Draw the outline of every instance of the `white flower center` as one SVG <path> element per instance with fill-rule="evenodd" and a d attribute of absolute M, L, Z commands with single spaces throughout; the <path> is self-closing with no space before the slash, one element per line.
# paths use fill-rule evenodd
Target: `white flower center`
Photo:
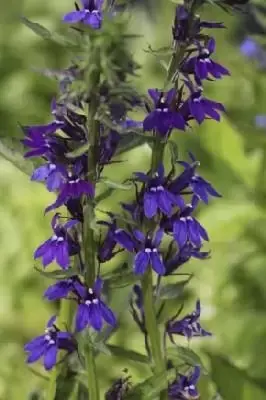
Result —
<path fill-rule="evenodd" d="M 149 253 L 148 254 L 152 252 L 153 251 L 149 248 L 145 248 L 145 253 Z"/>

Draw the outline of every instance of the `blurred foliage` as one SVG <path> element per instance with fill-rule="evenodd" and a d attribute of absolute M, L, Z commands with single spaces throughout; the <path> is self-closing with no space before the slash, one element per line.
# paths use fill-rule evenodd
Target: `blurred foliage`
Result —
<path fill-rule="evenodd" d="M 212 381 L 224 400 L 265 400 L 266 318 L 266 235 L 264 227 L 266 223 L 266 132 L 255 128 L 253 122 L 256 114 L 266 113 L 266 74 L 242 56 L 238 49 L 239 41 L 244 37 L 249 15 L 235 15 L 207 7 L 204 17 L 225 22 L 229 29 L 217 31 L 217 59 L 231 70 L 232 77 L 206 85 L 208 96 L 225 104 L 227 111 L 222 123 L 206 122 L 198 129 L 195 125 L 191 132 L 176 134 L 175 139 L 178 145 L 181 158 L 186 156 L 189 149 L 201 160 L 201 174 L 210 180 L 223 196 L 206 207 L 202 207 L 199 218 L 209 232 L 211 240 L 212 258 L 204 262 L 194 261 L 185 266 L 184 271 L 194 273 L 196 277 L 191 284 L 193 291 L 185 295 L 191 299 L 186 308 L 190 310 L 196 297 L 200 296 L 203 306 L 203 326 L 214 333 L 213 338 L 194 342 L 193 349 L 200 349 L 204 363 L 211 374 L 201 379 L 202 400 L 211 399 L 215 390 Z M 36 398 L 36 393 L 45 386 L 47 377 L 40 366 L 34 366 L 35 375 L 24 363 L 23 343 L 42 332 L 46 320 L 56 306 L 45 303 L 42 298 L 43 290 L 50 282 L 35 271 L 32 255 L 37 245 L 49 235 L 49 216 L 44 217 L 43 208 L 51 202 L 52 195 L 46 192 L 43 186 L 31 183 L 28 177 L 5 160 L 0 158 L 0 216 L 1 273 L 0 286 L 1 301 L 0 316 L 0 400 L 11 400 Z M 49 106 L 51 98 L 56 92 L 56 83 L 33 71 L 33 68 L 58 68 L 67 66 L 69 57 L 59 45 L 40 39 L 19 22 L 19 17 L 23 15 L 53 30 L 67 29 L 60 24 L 61 15 L 73 7 L 70 1 L 55 1 L 14 0 L 0 3 L 0 76 L 1 94 L 0 99 L 1 137 L 22 137 L 17 124 L 43 123 L 49 119 Z M 143 75 L 135 80 L 138 88 L 159 87 L 163 79 L 163 72 L 152 56 L 145 51 L 149 44 L 154 48 L 167 45 L 170 41 L 170 36 L 174 4 L 159 1 L 152 3 L 152 20 L 144 7 L 135 9 L 130 19 L 130 31 L 142 34 L 142 38 L 132 43 L 132 51 L 139 63 L 143 65 Z M 121 328 L 112 339 L 111 343 L 144 353 L 143 341 L 130 317 L 126 312 L 128 288 L 119 288 L 111 303 L 121 318 Z M 109 167 L 109 176 L 114 174 L 122 180 L 132 171 L 147 168 L 150 151 L 147 145 L 123 155 L 122 159 L 129 161 L 126 169 L 123 163 Z M 122 375 L 125 361 L 119 354 L 112 360 L 104 353 L 99 358 L 99 370 L 106 389 L 115 378 Z M 142 380 L 148 373 L 146 365 L 135 360 L 126 364 L 134 382 Z M 118 210 L 120 200 L 131 197 L 130 191 L 117 191 L 100 208 Z M 112 263 L 106 267 L 105 272 L 116 266 Z M 172 303 L 173 312 L 180 304 Z M 123 256 L 118 256 L 118 261 L 123 263 Z M 180 339 L 180 345 L 186 344 Z"/>

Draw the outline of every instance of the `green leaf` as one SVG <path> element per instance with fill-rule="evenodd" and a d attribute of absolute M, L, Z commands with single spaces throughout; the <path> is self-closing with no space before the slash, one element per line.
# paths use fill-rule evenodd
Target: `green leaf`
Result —
<path fill-rule="evenodd" d="M 117 182 L 111 181 L 113 180 L 105 179 L 101 179 L 101 183 L 102 182 L 107 186 L 110 188 L 114 189 L 125 190 L 131 190 L 132 188 L 132 183 L 125 184 Z"/>
<path fill-rule="evenodd" d="M 112 274 L 110 278 L 105 278 L 103 275 L 103 278 L 110 289 L 126 287 L 131 285 L 139 281 L 139 277 L 131 270 L 125 270 L 121 268 L 120 270 L 120 268 Z"/>
<path fill-rule="evenodd" d="M 174 365 L 177 366 L 183 363 L 185 363 L 191 366 L 194 366 L 199 365 L 203 369 L 205 373 L 208 373 L 202 362 L 200 357 L 193 350 L 188 347 L 185 347 L 177 345 L 175 347 L 171 347 L 167 348 L 167 354 L 169 359 L 171 359 Z"/>
<path fill-rule="evenodd" d="M 114 191 L 116 189 L 112 188 L 110 188 L 108 189 L 97 196 L 96 195 L 95 202 L 97 204 L 111 196 L 111 195 Z"/>
<path fill-rule="evenodd" d="M 88 142 L 78 148 L 70 152 L 66 153 L 66 157 L 72 159 L 72 158 L 76 158 L 82 155 L 88 151 L 90 147 L 90 143 Z"/>
<path fill-rule="evenodd" d="M 174 379 L 176 375 L 175 369 L 171 369 L 158 375 L 154 375 L 143 382 L 137 385 L 129 391 L 129 393 L 125 396 L 125 400 L 155 400 L 156 396 L 162 391 L 167 388 L 168 383 Z"/>
<path fill-rule="evenodd" d="M 1 139 L 0 142 L 0 156 L 1 156 L 5 159 L 10 162 L 16 167 L 23 172 L 28 175 L 31 176 L 32 173 L 34 168 L 34 164 L 29 160 L 28 160 L 23 157 L 23 152 L 22 147 L 21 145 L 20 147 L 18 142 L 12 141 L 12 139 L 7 141 L 7 144 L 5 144 L 6 139 Z"/>
<path fill-rule="evenodd" d="M 48 278 L 54 279 L 58 279 L 58 280 L 71 277 L 72 276 L 79 274 L 79 270 L 76 268 L 70 268 L 66 270 L 58 270 L 50 272 L 47 272 L 36 267 L 34 268 L 42 275 Z"/>
<path fill-rule="evenodd" d="M 219 393 L 220 393 L 224 400 L 233 400 L 237 399 L 246 400 L 254 399 L 259 400 L 265 400 L 266 396 L 266 382 L 265 377 L 263 380 L 255 379 L 249 376 L 247 372 L 238 368 L 232 364 L 229 360 L 222 356 L 210 354 L 208 354 L 211 362 L 211 370 L 212 378 L 217 387 Z"/>
<path fill-rule="evenodd" d="M 30 29 L 36 34 L 41 37 L 45 39 L 51 39 L 52 37 L 52 35 L 50 31 L 46 28 L 41 25 L 41 24 L 33 22 L 27 19 L 27 18 L 23 16 L 22 15 L 21 20 L 23 23 L 25 25 Z"/>
<path fill-rule="evenodd" d="M 191 279 L 193 275 L 192 275 L 187 279 L 176 283 L 170 284 L 166 284 L 168 285 L 161 286 L 158 294 L 161 300 L 162 299 L 173 299 L 181 297 L 184 292 L 185 287 L 189 282 Z"/>
<path fill-rule="evenodd" d="M 125 360 L 130 360 L 136 362 L 147 364 L 149 363 L 149 359 L 147 355 L 142 354 L 135 351 L 123 348 L 119 346 L 113 345 L 106 345 L 106 346 L 113 355 L 119 357 L 127 359 Z"/>

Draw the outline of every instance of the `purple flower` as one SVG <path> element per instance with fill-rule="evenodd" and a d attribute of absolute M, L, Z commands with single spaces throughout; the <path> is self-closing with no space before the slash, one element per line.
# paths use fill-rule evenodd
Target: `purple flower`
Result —
<path fill-rule="evenodd" d="M 138 275 L 143 275 L 150 264 L 153 269 L 156 272 L 160 275 L 163 275 L 165 271 L 165 268 L 158 248 L 160 245 L 163 235 L 163 230 L 158 230 L 155 234 L 153 239 L 148 232 L 145 236 L 140 230 L 134 230 L 132 236 L 122 229 L 118 229 L 115 233 L 115 238 L 117 242 L 122 247 L 130 252 L 134 252 L 136 253 L 134 261 L 134 272 Z"/>
<path fill-rule="evenodd" d="M 174 40 L 181 42 L 185 42 L 190 39 L 191 40 L 200 39 L 200 35 L 201 29 L 206 28 L 224 28 L 224 24 L 219 22 L 214 22 L 202 21 L 198 18 L 194 18 L 194 21 L 189 20 L 189 13 L 183 4 L 176 7 L 176 13 L 174 25 L 173 30 L 173 36 Z"/>
<path fill-rule="evenodd" d="M 173 233 L 174 238 L 178 245 L 180 249 L 188 242 L 197 247 L 201 247 L 202 243 L 202 240 L 209 240 L 207 232 L 199 222 L 191 215 L 195 208 L 195 207 L 191 205 L 187 205 L 183 210 L 177 213 L 172 216 L 170 221 L 169 221 L 172 226 L 170 229 Z"/>
<path fill-rule="evenodd" d="M 171 214 L 172 208 L 176 206 L 180 206 L 182 201 L 180 197 L 176 195 L 171 193 L 166 187 L 167 179 L 164 175 L 164 168 L 161 163 L 153 177 L 139 172 L 135 174 L 139 181 L 144 182 L 145 184 L 143 196 L 144 213 L 147 218 L 153 218 L 157 214 L 158 210 L 164 214 L 169 216 Z"/>
<path fill-rule="evenodd" d="M 119 133 L 113 130 L 111 130 L 107 137 L 105 136 L 101 136 L 100 139 L 100 143 L 99 150 L 100 148 L 99 163 L 103 166 L 107 164 L 108 164 L 114 155 L 118 146 L 121 137 Z"/>
<path fill-rule="evenodd" d="M 199 321 L 201 308 L 200 307 L 200 303 L 199 299 L 196 303 L 196 308 L 194 312 L 186 316 L 180 320 L 175 320 L 175 317 L 168 321 L 166 325 L 166 331 L 171 341 L 174 343 L 173 335 L 179 335 L 184 336 L 188 339 L 191 339 L 193 337 L 198 337 L 211 336 L 211 333 L 204 330 L 201 326 Z"/>
<path fill-rule="evenodd" d="M 103 263 L 110 260 L 115 254 L 114 249 L 117 243 L 115 239 L 115 232 L 117 229 L 117 224 L 115 219 L 114 218 L 111 222 L 103 221 L 98 221 L 97 223 L 101 225 L 109 227 L 105 237 L 103 241 L 99 247 L 98 254 L 98 258 L 99 262 Z"/>
<path fill-rule="evenodd" d="M 240 47 L 240 50 L 243 55 L 250 58 L 257 58 L 261 50 L 261 48 L 256 41 L 250 38 L 246 38 L 242 43 Z"/>
<path fill-rule="evenodd" d="M 180 112 L 176 111 L 175 104 L 176 90 L 172 89 L 165 93 L 156 89 L 149 89 L 148 92 L 153 101 L 154 105 L 154 110 L 150 112 L 143 122 L 143 127 L 144 131 L 156 130 L 160 134 L 164 136 L 168 133 L 174 128 L 182 130 L 185 130 L 185 121 L 183 117 Z"/>
<path fill-rule="evenodd" d="M 77 296 L 82 296 L 84 292 L 84 287 L 81 282 L 77 276 L 74 276 L 67 279 L 60 280 L 54 284 L 48 287 L 44 294 L 44 297 L 51 301 L 57 300 L 68 297 L 69 293 L 71 292 Z"/>
<path fill-rule="evenodd" d="M 76 330 L 79 332 L 83 330 L 88 326 L 91 326 L 94 330 L 99 331 L 102 329 L 103 323 L 104 321 L 114 327 L 116 326 L 116 317 L 112 311 L 101 299 L 102 280 L 99 277 L 95 282 L 93 288 L 86 289 L 83 293 L 79 298 L 79 303 L 77 312 L 76 317 Z"/>
<path fill-rule="evenodd" d="M 191 90 L 191 94 L 182 106 L 181 111 L 187 121 L 191 115 L 200 125 L 207 117 L 220 122 L 220 115 L 217 111 L 224 112 L 225 110 L 224 106 L 221 103 L 210 100 L 202 96 L 202 88 L 199 87 L 195 92 L 189 82 L 188 85 Z"/>
<path fill-rule="evenodd" d="M 199 47 L 199 55 L 189 58 L 182 66 L 182 70 L 185 74 L 188 73 L 194 73 L 196 80 L 199 81 L 209 78 L 210 75 L 217 79 L 222 78 L 223 75 L 230 75 L 229 71 L 224 67 L 217 63 L 213 61 L 210 57 L 215 50 L 215 40 L 212 38 L 210 38 L 206 47 Z"/>
<path fill-rule="evenodd" d="M 58 223 L 59 218 L 59 214 L 55 214 L 52 220 L 51 225 L 54 232 L 54 235 L 42 244 L 37 248 L 34 254 L 34 259 L 41 257 L 44 268 L 55 260 L 59 266 L 64 269 L 68 268 L 70 264 L 70 256 L 78 253 L 79 249 L 79 244 L 75 242 L 68 232 L 68 230 L 77 224 L 79 222 L 76 220 L 69 220 L 66 224 L 62 225 Z"/>
<path fill-rule="evenodd" d="M 24 350 L 29 353 L 27 360 L 27 363 L 32 363 L 38 360 L 43 356 L 44 366 L 47 371 L 48 370 L 52 369 L 56 363 L 58 350 L 64 350 L 70 353 L 76 349 L 76 345 L 74 340 L 71 334 L 67 332 L 62 332 L 54 325 L 55 317 L 52 317 L 48 322 L 46 326 L 45 334 L 37 337 L 32 340 L 24 346 Z"/>
<path fill-rule="evenodd" d="M 204 259 L 208 258 L 210 253 L 206 251 L 200 251 L 200 248 L 194 247 L 191 243 L 187 242 L 183 247 L 179 249 L 177 253 L 165 261 L 165 271 L 166 269 L 165 276 L 171 275 L 174 271 L 175 271 L 181 266 L 187 262 L 188 262 L 191 257 L 193 257 L 199 259 Z"/>
<path fill-rule="evenodd" d="M 63 21 L 70 23 L 81 23 L 89 25 L 94 29 L 99 29 L 101 28 L 102 20 L 102 14 L 101 7 L 102 9 L 103 0 L 82 0 L 83 9 L 81 11 L 77 6 L 77 10 L 69 13 L 64 16 Z"/>
<path fill-rule="evenodd" d="M 195 365 L 194 370 L 191 374 L 187 376 L 185 375 L 179 374 L 175 381 L 170 384 L 168 390 L 168 394 L 170 399 L 173 400 L 195 400 L 199 399 L 199 394 L 196 387 L 197 384 L 200 376 L 200 367 Z"/>
<path fill-rule="evenodd" d="M 255 124 L 257 128 L 265 128 L 266 126 L 266 115 L 257 115 L 255 118 Z"/>
<path fill-rule="evenodd" d="M 58 190 L 62 185 L 67 175 L 66 169 L 63 166 L 52 163 L 47 163 L 35 169 L 32 175 L 31 180 L 40 182 L 45 181 L 47 189 L 52 192 Z"/>
<path fill-rule="evenodd" d="M 196 169 L 199 165 L 199 162 L 195 160 L 194 156 L 190 152 L 190 155 L 192 162 L 191 164 L 180 160 L 179 164 L 185 168 L 183 172 L 176 178 L 169 183 L 169 189 L 172 193 L 177 194 L 181 193 L 187 189 L 192 191 L 193 195 L 192 201 L 193 203 L 198 199 L 199 199 L 208 205 L 209 196 L 222 197 L 213 187 L 210 183 L 200 176 L 195 173 Z"/>
<path fill-rule="evenodd" d="M 59 194 L 55 202 L 46 208 L 44 212 L 47 212 L 57 208 L 67 203 L 69 199 L 74 199 L 79 198 L 84 195 L 94 197 L 94 186 L 90 182 L 85 180 L 78 177 L 78 175 L 75 176 L 69 173 L 67 178 L 63 184 L 61 185 Z"/>

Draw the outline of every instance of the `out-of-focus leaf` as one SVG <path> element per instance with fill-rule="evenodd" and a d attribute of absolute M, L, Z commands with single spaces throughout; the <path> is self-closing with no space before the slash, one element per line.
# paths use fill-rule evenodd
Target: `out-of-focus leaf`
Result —
<path fill-rule="evenodd" d="M 175 283 L 162 286 L 160 288 L 158 295 L 161 299 L 170 299 L 179 298 L 183 293 L 186 285 L 188 284 L 192 277 L 192 274 L 188 279 Z"/>
<path fill-rule="evenodd" d="M 42 275 L 48 278 L 62 280 L 60 279 L 68 278 L 75 275 L 79 274 L 79 270 L 76 268 L 70 268 L 66 270 L 58 270 L 49 272 L 45 271 L 42 270 L 36 267 L 34 268 Z"/>
<path fill-rule="evenodd" d="M 123 348 L 119 346 L 113 345 L 106 345 L 106 346 L 114 356 L 125 358 L 127 360 L 129 360 L 141 363 L 148 364 L 149 362 L 149 358 L 145 355 L 132 350 Z"/>
<path fill-rule="evenodd" d="M 194 351 L 188 347 L 185 347 L 177 345 L 174 347 L 169 347 L 167 350 L 167 354 L 169 359 L 172 360 L 173 364 L 176 366 L 181 365 L 179 364 L 185 363 L 191 366 L 194 366 L 199 365 L 207 374 L 207 371 L 204 366 L 202 362 L 200 357 Z"/>
<path fill-rule="evenodd" d="M 248 375 L 248 373 L 240 369 L 235 366 L 228 360 L 224 357 L 217 355 L 208 354 L 210 358 L 211 364 L 212 378 L 217 387 L 219 393 L 220 393 L 224 400 L 233 400 L 237 399 L 246 400 L 254 399 L 259 400 L 265 400 L 266 396 L 266 378 L 262 381 L 253 378 Z"/>
<path fill-rule="evenodd" d="M 19 146 L 19 144 L 11 140 L 7 141 L 6 145 L 4 139 L 0 139 L 0 156 L 1 156 L 5 159 L 10 162 L 16 167 L 23 172 L 30 176 L 31 175 L 34 168 L 34 167 L 33 163 L 29 160 L 28 160 L 23 157 L 23 153 L 22 146 Z"/>
<path fill-rule="evenodd" d="M 33 22 L 26 18 L 26 17 L 23 16 L 22 15 L 21 20 L 23 23 L 25 25 L 30 29 L 36 34 L 41 37 L 45 39 L 51 39 L 52 35 L 50 31 L 46 28 L 40 24 L 38 23 Z"/>

